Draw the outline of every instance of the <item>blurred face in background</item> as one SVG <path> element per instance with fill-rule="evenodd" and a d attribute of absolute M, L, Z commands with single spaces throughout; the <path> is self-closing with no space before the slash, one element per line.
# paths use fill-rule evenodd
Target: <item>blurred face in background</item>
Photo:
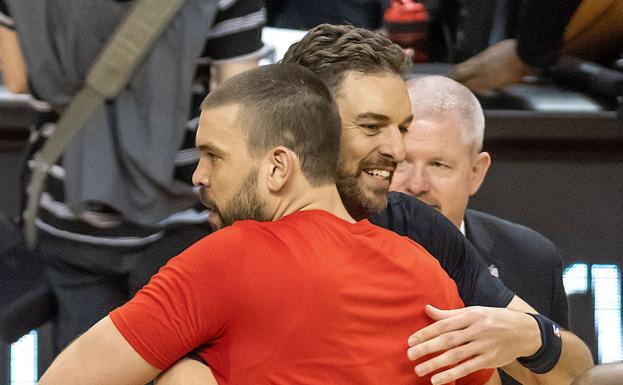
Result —
<path fill-rule="evenodd" d="M 391 190 L 413 195 L 440 211 L 458 227 L 462 222 L 469 198 L 478 191 L 490 164 L 490 155 L 485 152 L 477 153 L 475 144 L 464 135 L 464 123 L 456 113 L 430 114 L 426 110 L 414 112 L 414 119 L 405 138 L 405 160 L 398 165 L 391 186 Z"/>
<path fill-rule="evenodd" d="M 403 160 L 405 155 L 404 137 L 412 118 L 410 102 L 405 82 L 395 73 L 366 74 L 351 71 L 347 73 L 339 88 L 335 93 L 342 121 L 341 155 L 338 168 L 337 186 L 343 201 L 350 214 L 358 220 L 385 208 L 387 203 L 387 195 L 397 164 Z"/>

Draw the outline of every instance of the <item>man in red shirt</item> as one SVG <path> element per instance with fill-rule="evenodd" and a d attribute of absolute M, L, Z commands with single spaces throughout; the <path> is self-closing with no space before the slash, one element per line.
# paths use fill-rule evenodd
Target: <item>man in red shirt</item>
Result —
<path fill-rule="evenodd" d="M 328 383 L 351 384 L 430 384 L 430 376 L 417 377 L 407 356 L 407 339 L 412 331 L 432 323 L 423 310 L 427 303 L 446 310 L 463 307 L 454 283 L 421 245 L 363 220 L 356 222 L 344 208 L 335 184 L 341 133 L 338 107 L 326 85 L 308 70 L 292 64 L 279 64 L 253 69 L 226 82 L 204 100 L 196 144 L 202 157 L 192 179 L 201 189 L 202 202 L 213 209 L 211 223 L 216 227 L 229 226 L 198 242 L 167 264 L 133 299 L 97 323 L 59 356 L 42 379 L 40 384 L 143 384 L 193 351 L 209 364 L 219 384 L 311 384 Z M 465 384 L 499 383 L 493 370 L 483 370 L 466 377 Z M 401 107 L 409 116 L 410 104 Z M 406 93 L 404 84 L 395 91 Z"/>

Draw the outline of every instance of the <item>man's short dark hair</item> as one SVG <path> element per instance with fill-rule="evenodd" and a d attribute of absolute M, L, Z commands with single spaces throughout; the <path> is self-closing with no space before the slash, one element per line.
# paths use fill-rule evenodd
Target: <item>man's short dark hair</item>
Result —
<path fill-rule="evenodd" d="M 411 63 L 401 48 L 379 33 L 349 25 L 341 25 L 321 24 L 308 32 L 301 41 L 292 45 L 286 53 L 282 62 L 299 64 L 309 69 L 326 82 L 332 91 L 337 92 L 347 71 L 360 72 L 366 74 L 376 74 L 389 72 L 402 75 L 408 71 Z"/>
<path fill-rule="evenodd" d="M 260 156 L 275 146 L 282 145 L 294 151 L 299 158 L 303 172 L 312 186 L 335 181 L 340 148 L 341 122 L 338 107 L 331 93 L 324 82 L 307 69 L 294 64 L 272 64 L 251 69 L 229 79 L 209 94 L 202 103 L 202 109 L 214 108 L 237 103 L 240 107 L 238 118 L 242 129 L 248 137 L 248 147 L 252 156 Z"/>

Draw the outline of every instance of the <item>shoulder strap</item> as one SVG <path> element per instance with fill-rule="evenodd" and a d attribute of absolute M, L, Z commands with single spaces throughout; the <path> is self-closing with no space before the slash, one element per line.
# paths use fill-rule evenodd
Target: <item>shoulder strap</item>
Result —
<path fill-rule="evenodd" d="M 36 242 L 36 229 L 35 222 L 38 212 L 41 194 L 45 186 L 45 181 L 49 170 L 59 158 L 66 146 L 79 131 L 95 111 L 106 99 L 115 97 L 126 84 L 138 63 L 145 55 L 155 40 L 183 4 L 185 0 L 134 0 L 132 7 L 111 36 L 88 73 L 84 87 L 75 95 L 61 116 L 53 135 L 47 139 L 41 150 L 34 155 L 34 165 L 27 189 L 28 200 L 24 216 L 24 230 L 27 245 L 32 248 Z"/>

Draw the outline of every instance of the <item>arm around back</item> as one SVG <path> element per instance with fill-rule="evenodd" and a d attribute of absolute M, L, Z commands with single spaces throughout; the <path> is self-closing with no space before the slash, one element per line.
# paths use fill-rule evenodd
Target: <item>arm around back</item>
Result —
<path fill-rule="evenodd" d="M 537 313 L 530 306 L 518 297 L 514 297 L 508 308 L 474 307 L 447 311 L 428 307 L 426 313 L 437 322 L 414 333 L 409 339 L 409 358 L 414 359 L 445 350 L 446 352 L 416 366 L 416 371 L 420 376 L 453 364 L 459 365 L 433 376 L 437 384 L 448 383 L 480 369 L 490 367 L 502 367 L 509 374 L 524 384 L 555 385 L 563 384 L 568 385 L 577 376 L 592 366 L 592 358 L 590 352 L 584 343 L 571 332 L 562 331 L 562 353 L 556 366 L 546 374 L 538 375 L 518 363 L 515 358 L 531 356 L 541 348 L 541 339 L 538 326 L 535 319 L 524 312 Z"/>
<path fill-rule="evenodd" d="M 101 320 L 75 341 L 57 357 L 41 379 L 39 385 L 46 385 L 142 385 L 156 377 L 160 371 L 148 363 L 134 350 L 117 329 L 108 316 Z"/>

